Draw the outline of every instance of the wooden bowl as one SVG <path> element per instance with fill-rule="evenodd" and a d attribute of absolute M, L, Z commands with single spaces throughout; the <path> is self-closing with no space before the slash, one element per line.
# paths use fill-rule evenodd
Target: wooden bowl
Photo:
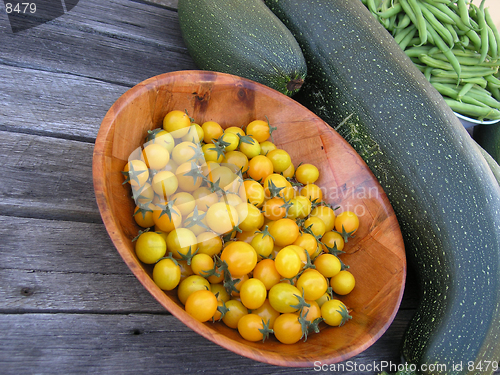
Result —
<path fill-rule="evenodd" d="M 166 309 L 189 327 L 206 338 L 235 353 L 269 364 L 298 367 L 313 367 L 315 360 L 325 364 L 343 361 L 365 350 L 385 332 L 395 316 L 403 294 L 406 272 L 406 262 L 403 242 L 398 222 L 385 194 L 367 166 L 355 151 L 340 135 L 314 114 L 293 100 L 267 87 L 248 80 L 226 74 L 201 71 L 179 71 L 150 78 L 130 89 L 117 100 L 103 119 L 96 141 L 93 158 L 93 175 L 96 198 L 104 224 L 115 246 L 123 259 L 142 284 Z M 307 341 L 291 345 L 281 344 L 273 336 L 264 342 L 252 343 L 241 338 L 237 331 L 227 327 L 222 323 L 200 323 L 187 314 L 174 291 L 164 293 L 152 280 L 150 267 L 142 264 L 135 255 L 132 239 L 137 235 L 139 229 L 132 217 L 134 205 L 128 184 L 123 185 L 122 171 L 131 152 L 142 144 L 148 130 L 160 127 L 165 114 L 172 109 L 186 110 L 199 123 L 210 120 L 218 121 L 223 127 L 234 126 L 243 127 L 252 120 L 268 118 L 272 126 L 278 127 L 273 134 L 275 143 L 290 154 L 295 165 L 301 162 L 314 164 L 320 169 L 320 178 L 317 183 L 326 190 L 325 200 L 340 208 L 337 213 L 343 210 L 354 210 L 360 217 L 361 225 L 355 237 L 349 240 L 341 258 L 356 278 L 356 288 L 347 296 L 341 298 L 351 311 L 352 319 L 342 327 L 322 326 L 321 333 L 309 335 Z"/>

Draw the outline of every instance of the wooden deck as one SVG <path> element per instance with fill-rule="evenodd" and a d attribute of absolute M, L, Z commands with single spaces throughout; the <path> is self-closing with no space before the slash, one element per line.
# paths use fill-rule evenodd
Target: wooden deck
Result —
<path fill-rule="evenodd" d="M 310 374 L 316 372 L 314 368 L 282 368 L 259 363 L 239 356 L 212 343 L 186 327 L 162 308 L 135 278 L 117 253 L 102 223 L 93 192 L 92 171 L 92 153 L 99 126 L 107 110 L 121 94 L 144 79 L 164 72 L 196 68 L 184 47 L 177 20 L 176 0 L 142 0 L 81 0 L 76 6 L 61 17 L 33 28 L 13 33 L 9 24 L 4 3 L 0 3 L 0 210 L 0 374 L 64 374 L 83 373 L 116 374 L 134 373 L 189 374 L 233 374 L 243 370 L 247 374 Z M 388 331 L 368 350 L 337 366 L 338 374 L 351 373 L 378 374 L 384 364 L 399 364 L 399 346 L 405 328 L 417 304 L 414 276 L 409 268 L 407 288 L 399 313 Z"/>

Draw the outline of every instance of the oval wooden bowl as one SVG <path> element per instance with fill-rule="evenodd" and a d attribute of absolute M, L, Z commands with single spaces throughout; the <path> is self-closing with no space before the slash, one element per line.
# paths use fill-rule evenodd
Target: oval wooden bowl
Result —
<path fill-rule="evenodd" d="M 226 74 L 201 71 L 179 71 L 150 78 L 129 90 L 114 103 L 103 120 L 96 140 L 93 159 L 93 175 L 96 198 L 104 224 L 115 246 L 123 259 L 142 284 L 166 309 L 189 327 L 206 338 L 235 353 L 269 364 L 298 367 L 312 367 L 316 360 L 323 364 L 343 361 L 365 350 L 384 333 L 393 320 L 402 298 L 406 273 L 406 262 L 403 242 L 398 222 L 385 194 L 367 166 L 354 150 L 340 135 L 314 114 L 291 99 L 267 87 L 248 80 Z M 174 291 L 164 292 L 156 286 L 151 277 L 151 268 L 142 264 L 136 257 L 132 241 L 139 229 L 132 217 L 134 205 L 128 184 L 123 185 L 122 171 L 131 152 L 142 144 L 147 131 L 161 126 L 164 115 L 172 109 L 186 110 L 199 123 L 210 120 L 218 121 L 223 127 L 234 126 L 243 127 L 252 120 L 268 118 L 271 124 L 277 128 L 273 135 L 276 144 L 290 153 L 295 166 L 302 162 L 315 164 L 320 170 L 320 178 L 317 183 L 325 189 L 325 200 L 340 208 L 337 212 L 350 209 L 360 215 L 361 225 L 355 237 L 349 240 L 341 259 L 348 264 L 357 281 L 355 291 L 342 299 L 351 311 L 352 319 L 342 327 L 328 327 L 324 324 L 320 333 L 309 335 L 307 341 L 289 345 L 281 344 L 273 336 L 265 342 L 251 343 L 241 338 L 236 330 L 230 329 L 222 323 L 199 323 L 187 314 Z"/>

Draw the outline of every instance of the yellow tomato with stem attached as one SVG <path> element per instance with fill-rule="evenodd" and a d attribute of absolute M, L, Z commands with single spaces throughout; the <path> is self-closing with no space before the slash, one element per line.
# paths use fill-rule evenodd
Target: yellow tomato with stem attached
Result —
<path fill-rule="evenodd" d="M 178 110 L 172 110 L 166 114 L 163 120 L 163 129 L 171 134 L 175 138 L 181 138 L 187 134 L 189 130 L 191 123 L 191 119 L 186 112 Z"/>

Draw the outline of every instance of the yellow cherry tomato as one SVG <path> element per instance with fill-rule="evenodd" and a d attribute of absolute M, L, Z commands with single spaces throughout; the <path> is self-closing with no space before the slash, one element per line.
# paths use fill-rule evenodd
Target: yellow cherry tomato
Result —
<path fill-rule="evenodd" d="M 187 133 L 187 134 L 182 137 L 182 141 L 183 141 L 191 142 L 196 144 L 202 142 L 204 137 L 204 132 L 200 125 L 195 123 L 192 123 Z"/>
<path fill-rule="evenodd" d="M 257 263 L 257 254 L 251 245 L 242 241 L 231 241 L 222 251 L 220 258 L 222 261 L 226 261 L 228 269 L 231 275 L 236 278 L 248 274 L 253 270 Z"/>
<path fill-rule="evenodd" d="M 359 218 L 354 212 L 350 211 L 344 211 L 336 217 L 335 222 L 335 230 L 341 233 L 345 233 L 343 232 L 354 234 L 358 230 L 359 226 Z"/>
<path fill-rule="evenodd" d="M 197 247 L 197 242 L 195 234 L 190 230 L 186 228 L 176 228 L 170 232 L 167 236 L 167 241 L 166 241 L 169 252 L 171 252 L 174 258 L 180 259 L 184 256 L 190 254 L 192 255 L 196 253 Z"/>
<path fill-rule="evenodd" d="M 125 176 L 126 180 L 131 186 L 136 188 L 144 185 L 149 177 L 149 170 L 147 166 L 143 161 L 139 160 L 130 160 L 125 166 L 123 171 Z"/>
<path fill-rule="evenodd" d="M 307 164 L 302 164 L 297 167 L 295 172 L 295 176 L 298 182 L 299 182 L 305 185 L 315 183 L 316 181 L 319 177 L 319 171 L 317 167 L 312 164 L 305 163 Z"/>
<path fill-rule="evenodd" d="M 219 254 L 223 246 L 221 237 L 212 232 L 203 232 L 197 235 L 197 239 L 198 245 L 198 253 L 202 254 L 206 254 L 212 256 Z"/>
<path fill-rule="evenodd" d="M 273 165 L 273 171 L 277 173 L 283 172 L 290 166 L 291 162 L 291 158 L 290 156 L 285 150 L 281 149 L 277 149 L 270 151 L 266 156 L 270 159 Z"/>
<path fill-rule="evenodd" d="M 168 150 L 159 144 L 151 143 L 144 148 L 142 152 L 142 157 L 146 165 L 150 168 L 155 170 L 159 170 L 165 167 L 168 163 L 170 159 L 170 155 Z"/>
<path fill-rule="evenodd" d="M 355 279 L 351 272 L 346 270 L 342 270 L 330 279 L 330 285 L 335 293 L 341 295 L 346 295 L 350 293 L 354 289 L 355 285 Z"/>
<path fill-rule="evenodd" d="M 261 148 L 260 143 L 254 138 L 250 136 L 245 136 L 244 138 L 240 138 L 239 149 L 242 152 L 250 159 L 260 154 Z"/>
<path fill-rule="evenodd" d="M 214 121 L 205 121 L 201 126 L 204 132 L 204 136 L 203 141 L 207 144 L 212 144 L 212 141 L 217 139 L 222 136 L 222 135 L 224 131 L 220 124 Z"/>
<path fill-rule="evenodd" d="M 292 344 L 297 343 L 301 339 L 303 335 L 302 326 L 299 321 L 299 317 L 297 314 L 289 313 L 284 313 L 277 317 L 274 323 L 273 328 L 274 334 L 277 340 L 284 344 Z"/>
<path fill-rule="evenodd" d="M 245 134 L 253 136 L 259 143 L 266 141 L 270 136 L 270 127 L 267 121 L 259 120 L 255 120 L 250 122 L 247 126 L 245 130 Z"/>
<path fill-rule="evenodd" d="M 266 155 L 271 151 L 277 149 L 276 145 L 270 141 L 265 141 L 260 143 L 261 149 L 260 154 L 262 155 Z M 293 177 L 293 174 L 292 175 Z"/>
<path fill-rule="evenodd" d="M 192 213 L 196 205 L 195 199 L 191 194 L 186 191 L 180 191 L 171 196 L 170 200 L 175 203 L 176 206 L 179 210 L 183 217 L 185 217 Z"/>
<path fill-rule="evenodd" d="M 209 227 L 213 231 L 218 234 L 223 234 L 232 231 L 234 227 L 236 227 L 239 221 L 238 217 L 238 213 L 235 207 L 228 205 L 224 202 L 217 202 L 209 207 L 206 213 L 206 221 Z"/>
<path fill-rule="evenodd" d="M 244 316 L 248 314 L 248 310 L 239 300 L 231 299 L 224 304 L 228 310 L 222 318 L 223 323 L 230 328 L 237 329 L 239 320 Z"/>
<path fill-rule="evenodd" d="M 187 134 L 189 130 L 191 124 L 191 120 L 187 113 L 183 112 L 179 110 L 175 110 L 168 112 L 165 116 L 163 120 L 163 129 L 171 134 L 175 138 L 181 138 Z"/>
<path fill-rule="evenodd" d="M 206 277 L 212 271 L 214 267 L 214 262 L 212 257 L 207 254 L 201 253 L 196 253 L 191 260 L 191 266 L 193 273 L 202 276 Z"/>
<path fill-rule="evenodd" d="M 317 257 L 314 261 L 314 265 L 317 271 L 321 273 L 324 277 L 329 278 L 333 277 L 338 274 L 341 270 L 341 263 L 338 257 L 332 254 L 327 253 L 323 253 Z"/>
<path fill-rule="evenodd" d="M 250 278 L 243 282 L 240 288 L 240 299 L 244 306 L 251 310 L 256 309 L 262 306 L 267 297 L 267 290 L 265 284 L 260 280 L 256 278 Z"/>
<path fill-rule="evenodd" d="M 244 188 L 246 197 L 249 203 L 253 204 L 257 207 L 261 207 L 263 205 L 265 198 L 265 192 L 263 186 L 257 182 L 253 180 L 245 180 L 243 183 Z"/>
<path fill-rule="evenodd" d="M 209 281 L 205 278 L 201 276 L 193 274 L 187 277 L 180 282 L 177 289 L 177 294 L 180 301 L 184 306 L 189 296 L 194 292 L 198 290 L 210 290 L 210 285 Z"/>
<path fill-rule="evenodd" d="M 299 235 L 299 228 L 297 224 L 294 220 L 287 218 L 283 218 L 274 222 L 269 228 L 269 232 L 274 237 L 275 245 L 280 246 L 286 246 L 292 244 L 296 240 Z"/>
<path fill-rule="evenodd" d="M 307 218 L 304 223 L 304 228 L 309 228 L 313 233 L 316 237 L 320 237 L 324 235 L 326 228 L 325 224 L 321 219 L 317 217 L 312 216 L 308 218 Z"/>
<path fill-rule="evenodd" d="M 232 133 L 238 135 L 244 136 L 245 134 L 244 130 L 242 128 L 234 126 L 232 126 L 225 129 L 224 132 Z"/>
<path fill-rule="evenodd" d="M 192 316 L 197 320 L 201 322 L 205 322 L 211 319 L 214 315 L 217 309 L 218 304 L 217 299 L 213 293 L 209 290 L 197 290 L 189 295 L 187 299 L 185 304 L 185 308 L 186 312 Z"/>
<path fill-rule="evenodd" d="M 273 165 L 270 159 L 263 155 L 257 155 L 249 160 L 247 173 L 249 177 L 258 182 L 264 181 L 267 177 L 273 173 Z"/>
<path fill-rule="evenodd" d="M 236 134 L 232 132 L 227 132 L 225 131 L 222 135 L 220 139 L 224 144 L 225 151 L 228 152 L 236 150 L 239 144 L 240 139 L 237 134 Z"/>
<path fill-rule="evenodd" d="M 325 224 L 325 232 L 333 231 L 336 215 L 333 209 L 327 206 L 323 205 L 318 205 L 320 206 L 317 206 L 313 209 L 312 210 L 310 214 L 311 216 L 320 218 Z"/>
<path fill-rule="evenodd" d="M 153 281 L 157 284 L 160 289 L 165 290 L 172 290 L 177 287 L 180 281 L 181 277 L 181 270 L 179 265 L 175 263 L 172 259 L 165 258 L 158 261 L 154 266 L 152 275 Z"/>
<path fill-rule="evenodd" d="M 164 239 L 158 234 L 154 232 L 143 232 L 136 241 L 135 246 L 135 250 L 136 254 L 140 261 L 147 264 L 154 264 L 166 254 L 167 245 Z"/>
<path fill-rule="evenodd" d="M 311 202 L 319 202 L 323 200 L 323 193 L 321 189 L 318 185 L 314 184 L 306 184 L 300 191 L 300 195 L 307 197 Z"/>
<path fill-rule="evenodd" d="M 179 165 L 175 172 L 175 175 L 177 179 L 179 189 L 185 192 L 191 192 L 199 188 L 202 184 L 203 180 L 200 176 L 196 175 L 197 170 L 197 166 L 190 162 L 186 162 Z"/>
<path fill-rule="evenodd" d="M 174 194 L 178 187 L 178 180 L 175 174 L 169 171 L 160 171 L 154 175 L 151 184 L 154 192 L 165 199 Z"/>

